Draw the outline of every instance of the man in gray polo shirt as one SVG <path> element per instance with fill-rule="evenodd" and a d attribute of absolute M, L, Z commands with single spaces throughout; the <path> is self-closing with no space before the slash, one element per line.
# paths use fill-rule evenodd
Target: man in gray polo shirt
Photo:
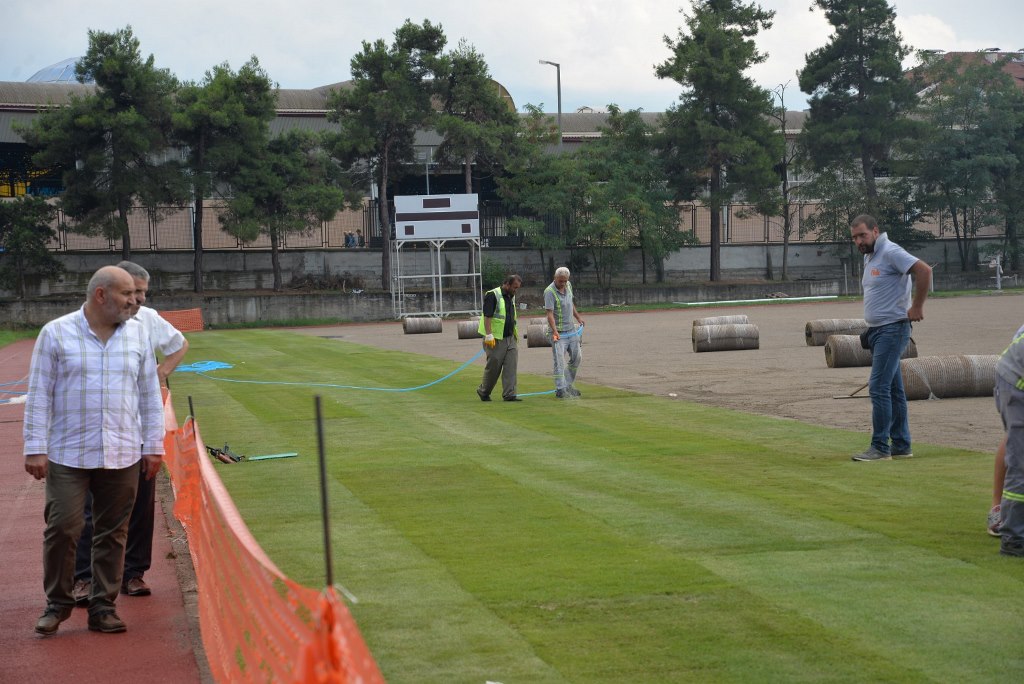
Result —
<path fill-rule="evenodd" d="M 869 392 L 872 402 L 872 439 L 868 449 L 851 457 L 855 461 L 873 461 L 912 456 L 907 403 L 900 370 L 900 359 L 909 341 L 912 322 L 923 321 L 923 307 L 931 282 L 931 267 L 888 239 L 887 234 L 880 231 L 876 219 L 863 213 L 851 222 L 851 237 L 864 257 L 862 284 L 864 295 L 864 316 L 869 328 L 867 337 L 872 353 L 872 365 L 869 380 Z M 914 277 L 912 297 L 910 275 Z"/>
<path fill-rule="evenodd" d="M 555 272 L 552 283 L 544 290 L 544 306 L 551 335 L 553 352 L 553 372 L 556 390 L 556 399 L 579 397 L 581 393 L 573 386 L 582 360 L 582 353 L 580 345 L 580 334 L 584 321 L 575 307 L 572 287 L 569 282 L 570 272 L 567 267 L 559 267 Z"/>

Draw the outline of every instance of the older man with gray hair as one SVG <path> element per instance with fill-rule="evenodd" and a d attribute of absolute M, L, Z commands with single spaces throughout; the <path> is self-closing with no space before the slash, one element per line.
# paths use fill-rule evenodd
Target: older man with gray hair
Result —
<path fill-rule="evenodd" d="M 570 271 L 565 267 L 558 267 L 555 272 L 553 282 L 544 290 L 544 306 L 551 336 L 553 353 L 553 371 L 556 391 L 555 396 L 560 399 L 578 397 L 582 394 L 575 388 L 574 384 L 582 359 L 580 337 L 584 322 L 574 304 L 573 290 L 569 281 Z"/>

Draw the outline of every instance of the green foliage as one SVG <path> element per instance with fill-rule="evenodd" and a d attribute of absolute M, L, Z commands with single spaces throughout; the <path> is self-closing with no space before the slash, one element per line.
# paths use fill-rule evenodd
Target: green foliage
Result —
<path fill-rule="evenodd" d="M 390 47 L 381 39 L 362 43 L 362 50 L 351 59 L 352 87 L 334 91 L 328 96 L 329 120 L 339 124 L 340 132 L 329 139 L 328 148 L 345 168 L 357 174 L 372 171 L 378 190 L 380 223 L 383 235 L 382 266 L 382 287 L 390 288 L 390 218 L 388 212 L 388 193 L 391 182 L 402 174 L 413 159 L 413 144 L 416 131 L 434 126 L 436 118 L 431 99 L 438 94 L 448 70 L 447 61 L 442 53 L 447 40 L 440 25 L 434 25 L 427 19 L 420 25 L 407 20 L 395 33 Z"/>
<path fill-rule="evenodd" d="M 484 291 L 490 290 L 501 285 L 508 274 L 508 269 L 504 264 L 494 259 L 485 256 L 482 260 L 481 269 L 481 276 Z"/>
<path fill-rule="evenodd" d="M 1004 167 L 993 172 L 993 190 L 995 198 L 1004 216 L 1005 226 L 1004 255 L 1010 270 L 1017 271 L 1022 267 L 1022 253 L 1021 236 L 1024 231 L 1024 92 L 1014 89 L 1005 95 L 1010 102 L 1005 108 L 1012 120 L 1013 134 L 1008 147 L 1018 163 L 1011 168 Z"/>
<path fill-rule="evenodd" d="M 684 88 L 678 102 L 665 113 L 658 144 L 667 178 L 676 198 L 683 200 L 701 199 L 711 208 L 710 245 L 710 280 L 720 281 L 721 211 L 733 198 L 741 197 L 758 206 L 762 213 L 772 213 L 777 202 L 778 177 L 774 169 L 781 154 L 782 142 L 768 118 L 773 108 L 770 93 L 756 84 L 744 73 L 751 67 L 764 61 L 765 56 L 758 52 L 753 39 L 760 31 L 771 28 L 774 12 L 763 10 L 757 3 L 743 4 L 735 0 L 694 0 L 692 14 L 686 16 L 687 31 L 680 29 L 676 39 L 664 38 L 673 55 L 655 69 L 657 77 L 673 79 Z"/>
<path fill-rule="evenodd" d="M 186 166 L 191 180 L 195 211 L 193 226 L 194 264 L 194 288 L 196 292 L 203 292 L 203 253 L 204 199 L 218 195 L 229 187 L 229 182 L 236 169 L 248 158 L 259 154 L 269 135 L 269 122 L 275 117 L 276 99 L 270 79 L 253 56 L 236 74 L 225 62 L 207 72 L 201 83 L 185 83 L 177 93 L 175 110 L 172 118 L 174 139 L 187 150 Z"/>
<path fill-rule="evenodd" d="M 798 73 L 801 90 L 810 96 L 808 101 L 810 112 L 801 134 L 815 170 L 846 164 L 851 159 L 855 160 L 866 192 L 866 212 L 877 214 L 878 188 L 876 182 L 877 168 L 888 160 L 891 149 L 897 142 L 915 135 L 918 126 L 908 117 L 916 103 L 916 83 L 904 76 L 902 62 L 910 53 L 894 26 L 895 13 L 886 0 L 815 0 L 814 5 L 823 11 L 833 30 L 828 43 L 808 54 L 804 68 Z"/>
<path fill-rule="evenodd" d="M 35 165 L 43 168 L 58 167 L 62 169 L 65 190 L 60 200 L 64 212 L 79 222 L 73 229 L 88 234 L 100 234 L 122 241 L 122 258 L 130 259 L 131 244 L 128 229 L 128 214 L 136 201 L 153 213 L 162 204 L 183 202 L 188 196 L 188 187 L 179 162 L 168 154 L 172 97 L 178 83 L 168 71 L 155 68 L 153 56 L 143 59 L 130 26 L 113 33 L 89 31 L 89 46 L 85 56 L 76 66 L 76 75 L 83 80 L 90 77 L 96 80 L 96 93 L 72 100 L 68 107 L 49 110 L 33 120 L 32 127 L 22 133 L 27 143 L 38 150 L 34 158 Z"/>
<path fill-rule="evenodd" d="M 358 391 L 320 386 L 243 384 L 179 373 L 172 382 L 179 417 L 192 396 L 205 440 L 250 455 L 297 451 L 299 458 L 215 466 L 250 529 L 275 563 L 296 582 L 319 587 L 324 582 L 318 482 L 313 395 L 322 395 L 335 579 L 360 599 L 350 608 L 387 681 L 624 682 L 628 681 L 839 682 L 995 681 L 1020 668 L 1014 649 L 992 649 L 992 624 L 1015 631 L 1024 621 L 1006 603 L 1020 589 L 1021 564 L 1002 557 L 980 527 L 992 455 L 916 444 L 918 458 L 875 468 L 849 462 L 847 454 L 862 446 L 864 435 L 592 386 L 582 387 L 585 400 L 555 405 L 550 397 L 534 396 L 517 405 L 481 404 L 473 393 L 480 375 L 469 369 L 427 389 L 411 392 Z M 278 331 L 191 334 L 191 356 L 236 364 L 233 369 L 210 374 L 228 379 L 396 388 L 422 385 L 453 371 L 452 362 Z M 550 390 L 550 378 L 519 375 L 521 393 Z"/>
<path fill-rule="evenodd" d="M 1011 77 L 1001 70 L 1002 63 L 993 65 L 986 61 L 936 58 L 929 61 L 922 69 L 934 85 L 922 99 L 918 112 L 919 118 L 928 124 L 923 135 L 908 141 L 904 148 L 918 185 L 917 199 L 925 210 L 943 213 L 952 220 L 962 271 L 977 267 L 975 241 L 979 228 L 994 222 L 998 207 L 991 200 L 997 177 L 1005 177 L 1021 163 L 1011 148 L 1019 124 L 1013 110 L 1014 93 L 1017 89 Z"/>
<path fill-rule="evenodd" d="M 263 148 L 246 157 L 232 176 L 233 193 L 227 204 L 227 211 L 220 218 L 226 231 L 244 241 L 251 241 L 264 234 L 268 236 L 271 244 L 275 291 L 282 291 L 279 255 L 282 239 L 291 233 L 308 234 L 330 219 L 348 203 L 354 207 L 361 203 L 361 193 L 341 184 L 344 177 L 320 145 L 320 138 L 307 131 L 295 129 L 264 142 Z"/>
<path fill-rule="evenodd" d="M 24 196 L 12 201 L 0 201 L 0 288 L 15 290 L 22 299 L 26 294 L 26 278 L 31 275 L 50 277 L 58 276 L 64 272 L 63 264 L 53 256 L 48 245 L 57 235 L 51 226 L 56 218 L 56 208 L 40 197 Z"/>
<path fill-rule="evenodd" d="M 447 76 L 441 95 L 444 104 L 435 126 L 444 139 L 437 151 L 437 159 L 443 164 L 454 166 L 462 165 L 465 175 L 465 193 L 472 193 L 472 172 L 474 165 L 478 173 L 500 171 L 514 140 L 518 127 L 518 116 L 499 91 L 499 85 L 491 78 L 484 57 L 465 41 L 460 41 L 458 48 L 447 56 L 448 69 Z"/>

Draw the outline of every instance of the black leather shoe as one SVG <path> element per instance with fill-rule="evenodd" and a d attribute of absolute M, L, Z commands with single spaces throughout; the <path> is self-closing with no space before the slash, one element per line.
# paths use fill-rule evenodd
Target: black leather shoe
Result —
<path fill-rule="evenodd" d="M 515 397 L 506 397 L 502 399 L 505 401 L 514 402 L 518 402 L 523 401 L 522 399 L 517 396 L 513 396 Z"/>
<path fill-rule="evenodd" d="M 478 391 L 477 392 L 477 393 L 481 401 L 486 401 L 484 402 L 491 401 L 491 400 L 490 396 L 482 394 Z"/>
<path fill-rule="evenodd" d="M 104 633 L 118 633 L 126 631 L 126 625 L 117 615 L 113 610 L 108 610 L 103 612 L 95 614 L 91 614 L 88 619 L 88 629 L 91 631 L 96 631 Z"/>
<path fill-rule="evenodd" d="M 38 620 L 35 629 L 36 633 L 46 636 L 52 635 L 56 633 L 60 624 L 71 616 L 73 611 L 73 606 L 58 606 L 48 605 Z"/>

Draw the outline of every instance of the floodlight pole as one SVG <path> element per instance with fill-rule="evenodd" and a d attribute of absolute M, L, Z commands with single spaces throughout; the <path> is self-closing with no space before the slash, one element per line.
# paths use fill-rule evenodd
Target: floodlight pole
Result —
<path fill-rule="evenodd" d="M 539 60 L 539 63 L 554 66 L 556 70 L 557 98 L 557 106 L 558 142 L 559 151 L 562 151 L 562 111 L 561 96 L 560 73 L 560 65 L 561 64 L 545 60 Z"/>
<path fill-rule="evenodd" d="M 321 504 L 323 537 L 326 566 L 326 582 L 328 589 L 332 589 L 334 585 L 333 574 L 333 566 L 330 536 L 325 453 L 320 395 L 315 395 L 315 417 L 317 432 Z"/>

